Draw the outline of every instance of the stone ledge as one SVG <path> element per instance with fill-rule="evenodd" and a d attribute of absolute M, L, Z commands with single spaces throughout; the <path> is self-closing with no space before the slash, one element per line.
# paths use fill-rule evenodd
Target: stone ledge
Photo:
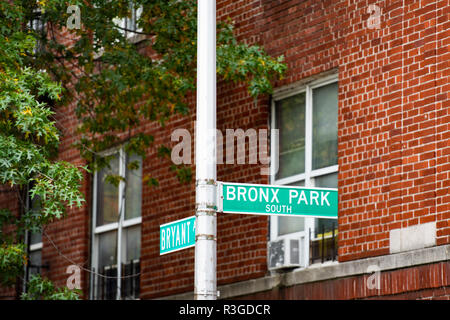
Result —
<path fill-rule="evenodd" d="M 450 245 L 438 246 L 399 253 L 339 263 L 335 262 L 333 263 L 317 264 L 301 269 L 296 269 L 290 272 L 276 274 L 255 279 L 224 285 L 219 287 L 220 295 L 219 299 L 231 299 L 235 297 L 243 296 L 265 291 L 271 290 L 277 287 L 287 287 L 307 283 L 361 275 L 372 273 L 367 269 L 371 266 L 376 266 L 380 272 L 398 269 L 450 260 Z M 193 293 L 189 292 L 181 294 L 164 297 L 159 299 L 178 300 L 189 300 L 193 299 Z"/>

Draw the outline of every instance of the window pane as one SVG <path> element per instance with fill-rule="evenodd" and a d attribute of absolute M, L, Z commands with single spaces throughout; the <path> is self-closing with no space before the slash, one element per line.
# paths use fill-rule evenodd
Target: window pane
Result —
<path fill-rule="evenodd" d="M 283 235 L 296 232 L 304 231 L 304 217 L 294 217 L 280 216 L 278 222 L 278 235 Z"/>
<path fill-rule="evenodd" d="M 133 155 L 128 158 L 128 163 L 139 162 L 139 168 L 134 170 L 130 170 L 127 166 L 126 177 L 126 200 L 125 219 L 129 219 L 141 216 L 142 185 L 142 160 L 140 156 Z"/>
<path fill-rule="evenodd" d="M 276 128 L 279 129 L 279 168 L 275 178 L 278 179 L 305 172 L 305 92 L 276 102 Z"/>
<path fill-rule="evenodd" d="M 127 29 L 135 31 L 137 28 L 136 24 L 137 22 L 137 9 L 133 2 L 130 2 L 129 7 L 130 5 L 131 17 L 132 18 L 127 18 Z"/>
<path fill-rule="evenodd" d="M 124 241 L 121 247 L 125 249 L 123 257 L 123 262 L 127 263 L 131 261 L 131 260 L 135 260 L 140 258 L 141 236 L 141 225 L 136 225 L 138 226 L 129 227 L 123 230 L 123 237 Z"/>
<path fill-rule="evenodd" d="M 30 252 L 29 257 L 29 272 L 30 276 L 34 274 L 36 274 L 40 272 L 40 268 L 42 263 L 42 250 L 38 250 Z"/>
<path fill-rule="evenodd" d="M 41 243 L 42 241 L 42 232 L 37 232 L 33 233 L 30 233 L 30 245 L 37 244 L 37 243 Z"/>
<path fill-rule="evenodd" d="M 293 217 L 281 216 L 279 217 L 278 218 L 278 234 L 279 236 L 291 233 L 297 232 L 304 231 L 304 225 L 305 221 L 304 217 Z M 295 186 L 304 186 L 304 181 L 300 181 L 302 182 L 298 182 L 290 184 L 288 185 Z"/>
<path fill-rule="evenodd" d="M 40 196 L 36 195 L 36 197 L 35 195 L 31 201 L 31 209 L 33 212 L 38 213 L 41 209 L 41 207 L 42 205 Z"/>
<path fill-rule="evenodd" d="M 331 188 L 338 188 L 338 172 L 326 175 L 314 178 L 314 182 L 316 187 Z M 315 233 L 318 234 L 323 232 L 327 233 L 333 230 L 333 228 L 337 228 L 337 219 L 322 219 L 318 218 L 320 219 L 315 219 Z"/>
<path fill-rule="evenodd" d="M 314 183 L 315 187 L 322 188 L 338 188 L 338 174 L 336 171 L 335 173 L 327 174 L 328 175 L 319 176 L 314 178 Z"/>
<path fill-rule="evenodd" d="M 338 83 L 334 83 L 313 90 L 313 123 L 312 166 L 313 169 L 321 168 L 337 164 L 337 134 L 338 112 Z"/>
<path fill-rule="evenodd" d="M 105 168 L 99 171 L 97 175 L 97 226 L 104 225 L 110 223 L 117 222 L 118 216 L 118 209 L 119 191 L 118 187 L 105 181 L 105 177 L 109 174 L 118 175 L 119 173 L 119 159 L 118 155 L 111 160 L 110 165 L 111 168 Z"/>
<path fill-rule="evenodd" d="M 111 266 L 117 264 L 117 234 L 116 230 L 111 232 L 103 233 L 98 236 L 99 244 L 99 261 L 98 266 L 101 273 L 103 268 Z"/>
<path fill-rule="evenodd" d="M 122 279 L 122 299 L 135 299 L 139 297 L 140 287 L 139 283 L 140 281 L 140 265 L 139 260 L 140 256 L 141 236 L 141 225 L 137 225 L 131 227 L 125 228 L 123 232 L 123 239 L 122 246 L 123 250 L 122 267 L 122 274 L 129 277 Z"/>
<path fill-rule="evenodd" d="M 35 232 L 31 232 L 29 233 L 30 237 L 30 245 L 36 244 L 42 242 L 42 231 L 39 231 Z M 35 196 L 31 201 L 31 209 L 33 212 L 34 213 L 39 213 L 41 210 L 41 200 L 39 196 Z"/>

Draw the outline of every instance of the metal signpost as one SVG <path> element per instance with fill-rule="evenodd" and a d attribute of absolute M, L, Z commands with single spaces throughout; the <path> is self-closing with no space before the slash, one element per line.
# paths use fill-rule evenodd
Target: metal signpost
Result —
<path fill-rule="evenodd" d="M 191 247 L 193 234 L 190 229 L 192 222 L 195 221 L 195 280 L 194 295 L 197 300 L 215 300 L 217 296 L 216 263 L 217 258 L 216 249 L 217 220 L 216 213 L 217 208 L 216 161 L 216 27 L 216 0 L 198 0 L 197 47 L 197 103 L 195 152 L 196 172 L 196 208 L 195 217 L 184 219 L 160 226 L 160 255 Z"/>
<path fill-rule="evenodd" d="M 196 229 L 194 289 L 194 297 L 198 300 L 216 300 L 217 294 L 216 263 L 217 259 L 216 248 L 217 221 L 216 212 L 217 207 L 216 182 L 216 0 L 198 0 L 197 50 L 197 104 L 195 146 L 196 178 Z"/>

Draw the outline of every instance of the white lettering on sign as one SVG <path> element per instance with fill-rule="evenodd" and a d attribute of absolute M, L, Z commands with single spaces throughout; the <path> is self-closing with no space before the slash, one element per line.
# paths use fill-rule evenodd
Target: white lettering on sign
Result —
<path fill-rule="evenodd" d="M 267 204 L 266 207 L 266 212 L 269 213 L 292 213 L 292 206 L 288 205 L 273 205 Z"/>
<path fill-rule="evenodd" d="M 299 204 L 303 203 L 306 205 L 315 205 L 319 206 L 319 195 L 320 197 L 320 206 L 324 206 L 325 202 L 327 206 L 331 206 L 327 198 L 330 192 L 323 193 L 325 192 L 321 191 L 320 193 L 317 191 L 310 191 L 309 194 L 309 202 L 304 190 L 301 190 L 300 193 L 296 190 L 294 188 L 293 190 L 289 190 L 289 204 L 292 204 L 293 200 L 297 199 L 297 204 Z"/>
<path fill-rule="evenodd" d="M 258 198 L 258 192 L 256 188 L 255 187 L 251 187 L 249 190 L 248 195 L 248 197 L 251 202 L 255 202 Z M 252 193 L 253 191 L 253 195 L 252 197 Z"/>
<path fill-rule="evenodd" d="M 326 192 L 325 196 L 323 192 L 321 192 L 321 203 L 322 207 L 324 205 L 324 201 L 326 201 L 328 207 L 329 205 L 330 207 L 330 203 L 328 201 L 327 197 L 329 194 L 329 192 Z"/>
<path fill-rule="evenodd" d="M 172 247 L 176 246 L 175 245 L 175 233 L 176 229 L 175 226 L 171 226 L 170 230 L 171 228 L 172 242 Z"/>
<path fill-rule="evenodd" d="M 190 242 L 189 235 L 190 234 L 189 231 L 187 233 L 187 243 L 189 243 Z M 188 221 L 187 224 L 187 230 L 189 230 L 190 226 L 190 223 L 192 222 Z M 184 237 L 183 239 L 185 239 Z"/>
<path fill-rule="evenodd" d="M 317 206 L 318 205 L 319 205 L 318 201 L 319 193 L 316 191 L 310 191 L 310 202 L 311 206 L 314 200 Z"/>
<path fill-rule="evenodd" d="M 180 229 L 180 225 L 175 225 L 166 227 L 161 229 L 161 250 L 171 249 L 177 246 L 184 245 L 190 243 L 191 239 L 190 238 L 190 228 L 191 221 L 187 221 L 181 224 L 181 231 Z"/>
<path fill-rule="evenodd" d="M 236 192 L 236 188 L 232 186 L 226 186 L 226 200 L 234 200 L 248 202 L 246 201 L 254 202 L 258 200 L 258 198 L 260 202 L 266 201 L 264 202 L 269 202 L 269 188 L 261 188 L 251 187 L 248 189 L 244 187 L 237 187 L 237 195 Z M 271 193 L 271 198 L 270 202 L 274 202 L 279 203 L 278 195 L 279 189 L 270 189 Z"/>
<path fill-rule="evenodd" d="M 242 195 L 243 201 L 246 201 L 245 192 L 246 194 L 246 188 L 242 187 L 238 187 L 238 201 L 240 201 L 240 198 Z"/>
<path fill-rule="evenodd" d="M 176 240 L 176 245 L 180 245 L 181 243 L 180 236 L 179 225 L 177 225 Z"/>
<path fill-rule="evenodd" d="M 166 242 L 168 243 L 166 243 L 168 248 L 170 248 L 170 228 L 167 228 L 166 233 Z"/>
<path fill-rule="evenodd" d="M 270 201 L 268 200 L 269 198 L 269 194 L 268 189 L 266 189 L 260 188 L 260 202 L 262 202 L 262 198 L 264 197 L 265 201 L 266 202 Z"/>
<path fill-rule="evenodd" d="M 248 188 L 241 186 L 233 187 L 235 186 L 226 186 L 226 200 L 235 200 L 245 202 L 257 202 L 255 201 L 270 203 L 280 203 L 278 196 L 280 189 L 274 188 L 262 188 L 252 187 Z M 318 206 L 326 206 L 330 207 L 330 203 L 328 199 L 330 192 L 322 191 L 294 189 L 290 189 L 288 199 L 290 204 L 296 203 L 297 205 Z"/>
<path fill-rule="evenodd" d="M 182 240 L 186 240 L 186 225 L 183 223 L 181 226 L 181 238 Z"/>
<path fill-rule="evenodd" d="M 228 186 L 227 189 L 227 200 L 235 200 L 236 196 L 235 195 L 235 187 L 231 186 Z"/>
<path fill-rule="evenodd" d="M 289 190 L 289 204 L 293 203 L 292 202 L 292 199 L 298 197 L 298 193 L 297 190 Z"/>
<path fill-rule="evenodd" d="M 305 205 L 309 205 L 308 204 L 305 193 L 303 190 L 300 192 L 300 196 L 298 200 L 297 204 L 300 204 L 303 200 L 305 203 Z"/>
<path fill-rule="evenodd" d="M 271 189 L 272 193 L 272 198 L 271 202 L 274 202 L 274 199 L 277 203 L 279 202 L 277 194 L 278 194 L 279 190 L 280 189 Z"/>

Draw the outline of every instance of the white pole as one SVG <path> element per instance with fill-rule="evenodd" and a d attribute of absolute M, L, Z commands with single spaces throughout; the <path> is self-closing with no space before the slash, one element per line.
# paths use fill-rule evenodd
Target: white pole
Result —
<path fill-rule="evenodd" d="M 196 137 L 196 227 L 195 264 L 195 282 L 194 295 L 197 300 L 215 300 L 217 296 L 216 273 L 216 212 L 217 208 L 216 191 L 216 72 L 216 0 L 198 0 L 197 55 L 197 98 Z"/>
<path fill-rule="evenodd" d="M 124 181 L 120 181 L 119 186 L 119 215 L 117 233 L 117 275 L 116 284 L 117 288 L 116 293 L 116 300 L 121 300 L 121 294 L 122 290 L 121 288 L 122 284 L 121 279 L 122 281 L 122 267 L 121 263 L 122 259 L 122 228 L 124 217 L 124 212 L 125 190 L 126 186 Z M 123 163 L 126 156 L 125 155 L 123 149 L 120 149 L 119 154 L 119 174 L 121 177 L 125 177 L 125 166 Z"/>

